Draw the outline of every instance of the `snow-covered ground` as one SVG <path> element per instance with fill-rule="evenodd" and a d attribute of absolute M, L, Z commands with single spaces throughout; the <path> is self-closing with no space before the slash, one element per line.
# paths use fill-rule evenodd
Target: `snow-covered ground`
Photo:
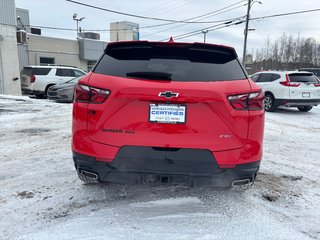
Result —
<path fill-rule="evenodd" d="M 73 166 L 70 145 L 72 104 L 60 104 L 44 100 L 31 99 L 27 97 L 12 97 L 0 95 L 0 239 L 143 239 L 193 239 L 205 240 L 218 239 L 293 239 L 320 239 L 320 106 L 305 114 L 295 109 L 283 109 L 275 113 L 266 113 L 264 156 L 260 173 L 254 187 L 244 192 L 232 191 L 220 191 L 207 187 L 196 188 L 108 184 L 96 185 L 84 185 L 78 179 Z"/>

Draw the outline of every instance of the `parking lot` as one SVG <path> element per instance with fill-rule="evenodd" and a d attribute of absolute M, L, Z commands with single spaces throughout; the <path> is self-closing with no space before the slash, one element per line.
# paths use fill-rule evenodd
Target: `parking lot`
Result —
<path fill-rule="evenodd" d="M 61 104 L 43 99 L 33 99 L 26 97 L 13 97 L 0 95 L 1 150 L 0 161 L 0 239 L 296 239 L 320 239 L 320 163 L 319 158 L 320 110 L 319 106 L 306 113 L 301 112 L 294 108 L 283 108 L 273 113 L 266 113 L 266 118 L 263 161 L 255 186 L 244 192 L 229 190 L 219 190 L 208 187 L 188 188 L 181 186 L 156 186 L 111 184 L 85 185 L 79 180 L 73 166 L 70 142 L 71 134 L 72 104 Z"/>

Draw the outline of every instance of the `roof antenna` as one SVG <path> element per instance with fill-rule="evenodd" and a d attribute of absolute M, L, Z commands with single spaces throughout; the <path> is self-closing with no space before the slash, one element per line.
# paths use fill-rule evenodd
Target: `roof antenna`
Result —
<path fill-rule="evenodd" d="M 173 37 L 170 37 L 169 41 L 167 42 L 171 43 L 174 43 Z"/>

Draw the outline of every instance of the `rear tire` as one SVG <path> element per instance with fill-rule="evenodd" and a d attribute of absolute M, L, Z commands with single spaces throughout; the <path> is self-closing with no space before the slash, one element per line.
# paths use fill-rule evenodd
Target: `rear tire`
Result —
<path fill-rule="evenodd" d="M 313 107 L 311 106 L 301 106 L 303 107 L 298 107 L 299 111 L 303 112 L 307 112 L 311 110 Z"/>
<path fill-rule="evenodd" d="M 274 97 L 270 94 L 266 94 L 265 96 L 264 103 L 264 107 L 265 111 L 269 112 L 273 112 L 275 111 L 277 107 L 275 105 L 275 101 Z"/>

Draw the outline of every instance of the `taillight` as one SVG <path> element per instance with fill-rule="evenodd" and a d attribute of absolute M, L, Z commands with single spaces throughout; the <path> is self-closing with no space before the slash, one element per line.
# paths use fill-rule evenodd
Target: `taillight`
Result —
<path fill-rule="evenodd" d="M 289 76 L 286 74 L 286 81 L 283 81 L 279 83 L 283 85 L 283 86 L 292 87 L 297 87 L 301 85 L 298 83 L 294 83 L 290 82 Z"/>
<path fill-rule="evenodd" d="M 91 97 L 90 90 L 90 88 L 88 86 L 84 85 L 77 84 L 75 90 L 75 92 L 74 97 L 75 101 L 82 102 L 89 102 Z"/>
<path fill-rule="evenodd" d="M 110 93 L 110 91 L 103 89 L 98 88 L 80 84 L 77 84 L 75 90 L 75 101 L 80 102 L 94 103 L 99 104 L 104 102 L 108 97 Z"/>
<path fill-rule="evenodd" d="M 256 92 L 241 94 L 228 96 L 228 99 L 233 108 L 237 110 L 261 110 L 263 109 L 264 93 L 261 91 L 257 92 Z"/>
<path fill-rule="evenodd" d="M 34 83 L 36 79 L 35 75 L 31 74 L 30 77 L 30 83 Z"/>
<path fill-rule="evenodd" d="M 314 83 L 315 88 L 316 87 L 320 87 L 320 83 Z"/>

